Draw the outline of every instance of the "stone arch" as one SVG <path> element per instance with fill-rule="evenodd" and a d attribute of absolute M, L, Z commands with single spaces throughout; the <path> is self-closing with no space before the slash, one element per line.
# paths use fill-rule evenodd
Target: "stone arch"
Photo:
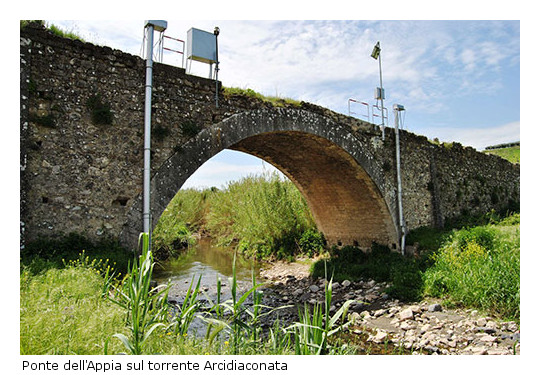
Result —
<path fill-rule="evenodd" d="M 151 208 L 154 227 L 165 208 L 187 179 L 205 162 L 224 149 L 233 149 L 254 155 L 272 164 L 294 182 L 306 199 L 319 229 L 324 233 L 330 244 L 346 245 L 353 244 L 368 249 L 373 241 L 390 246 L 397 244 L 397 230 L 394 212 L 394 202 L 387 202 L 385 198 L 382 170 L 368 146 L 362 145 L 347 126 L 337 123 L 325 116 L 304 110 L 285 108 L 266 108 L 236 114 L 203 130 L 163 164 L 152 177 L 151 188 Z M 125 245 L 133 246 L 142 226 L 141 211 L 143 198 L 139 197 L 131 208 L 120 239 Z"/>

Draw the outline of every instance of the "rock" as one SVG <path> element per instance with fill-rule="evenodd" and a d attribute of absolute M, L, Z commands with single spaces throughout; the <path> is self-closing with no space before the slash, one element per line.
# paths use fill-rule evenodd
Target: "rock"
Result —
<path fill-rule="evenodd" d="M 399 328 L 406 331 L 409 330 L 416 328 L 414 324 L 410 324 L 409 321 L 405 321 L 400 324 Z"/>
<path fill-rule="evenodd" d="M 440 304 L 437 303 L 429 305 L 428 310 L 430 312 L 435 312 L 442 311 L 442 306 Z"/>
<path fill-rule="evenodd" d="M 412 310 L 409 308 L 407 308 L 399 313 L 399 318 L 402 322 L 404 320 L 413 319 L 414 318 L 414 314 Z"/>
<path fill-rule="evenodd" d="M 421 329 L 420 327 L 420 332 L 423 333 L 428 332 L 430 330 L 431 326 L 428 322 L 427 324 L 422 325 Z"/>
<path fill-rule="evenodd" d="M 365 310 L 360 313 L 360 315 L 362 318 L 363 319 L 367 319 L 371 318 L 369 311 Z"/>
<path fill-rule="evenodd" d="M 376 294 L 369 294 L 364 297 L 367 302 L 369 303 L 373 302 L 379 298 L 380 297 Z"/>
<path fill-rule="evenodd" d="M 388 333 L 385 332 L 381 330 L 378 330 L 376 335 L 369 338 L 368 341 L 371 341 L 375 343 L 383 343 L 388 337 Z"/>
<path fill-rule="evenodd" d="M 349 320 L 354 324 L 358 322 L 362 319 L 359 313 L 355 312 L 353 312 L 349 314 Z"/>
<path fill-rule="evenodd" d="M 480 341 L 489 343 L 493 343 L 493 342 L 497 341 L 497 338 L 491 335 L 487 334 L 480 338 Z"/>
<path fill-rule="evenodd" d="M 476 321 L 476 325 L 479 327 L 483 327 L 486 326 L 487 322 L 488 321 L 484 318 L 480 318 Z"/>
<path fill-rule="evenodd" d="M 506 327 L 509 331 L 514 332 L 516 332 L 518 329 L 518 325 L 513 321 L 511 321 L 506 323 Z"/>
<path fill-rule="evenodd" d="M 399 307 L 393 306 L 395 307 L 391 307 L 389 310 L 389 314 L 394 314 L 398 312 L 399 312 Z"/>
<path fill-rule="evenodd" d="M 321 289 L 316 285 L 311 285 L 309 288 L 310 291 L 314 293 L 318 292 Z"/>
<path fill-rule="evenodd" d="M 348 280 L 345 280 L 340 284 L 344 287 L 349 287 L 351 284 L 352 283 Z"/>

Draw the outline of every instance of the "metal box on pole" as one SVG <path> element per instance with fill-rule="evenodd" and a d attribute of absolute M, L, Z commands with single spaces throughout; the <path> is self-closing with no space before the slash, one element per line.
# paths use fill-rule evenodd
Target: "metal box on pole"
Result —
<path fill-rule="evenodd" d="M 146 20 L 145 23 L 145 30 L 148 26 L 152 26 L 155 31 L 162 32 L 166 29 L 167 29 L 167 21 L 163 20 Z"/>
<path fill-rule="evenodd" d="M 385 98 L 385 91 L 379 87 L 375 88 L 374 98 L 377 100 L 384 100 Z"/>
<path fill-rule="evenodd" d="M 193 60 L 209 64 L 213 64 L 217 62 L 216 41 L 217 36 L 212 33 L 194 28 L 190 28 L 187 33 L 187 59 Z"/>

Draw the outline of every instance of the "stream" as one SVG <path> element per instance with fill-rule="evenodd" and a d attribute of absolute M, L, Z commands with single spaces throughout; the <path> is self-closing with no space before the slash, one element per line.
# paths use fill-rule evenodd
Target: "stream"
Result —
<path fill-rule="evenodd" d="M 200 275 L 201 279 L 200 289 L 202 293 L 202 299 L 210 298 L 215 301 L 217 296 L 217 281 L 220 277 L 222 284 L 222 292 L 221 301 L 231 298 L 229 278 L 232 278 L 233 272 L 234 250 L 229 247 L 214 246 L 210 238 L 202 238 L 185 253 L 176 258 L 170 259 L 165 262 L 158 263 L 154 269 L 154 280 L 159 284 L 165 284 L 170 280 L 171 286 L 169 294 L 169 300 L 181 303 L 192 281 L 194 287 Z M 260 264 L 237 255 L 236 264 L 236 272 L 238 288 L 237 294 L 241 294 L 252 287 L 252 276 L 254 272 L 257 282 L 259 278 Z"/>

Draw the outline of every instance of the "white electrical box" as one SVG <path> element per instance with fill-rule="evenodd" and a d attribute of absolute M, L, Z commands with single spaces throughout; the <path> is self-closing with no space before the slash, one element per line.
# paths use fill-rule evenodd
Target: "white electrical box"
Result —
<path fill-rule="evenodd" d="M 384 100 L 385 98 L 385 90 L 380 88 L 381 87 L 377 87 L 376 89 L 375 87 L 375 99 L 378 100 Z"/>
<path fill-rule="evenodd" d="M 187 33 L 187 59 L 191 59 L 197 61 L 205 63 L 212 64 L 216 62 L 216 36 L 212 33 L 194 28 L 190 28 Z"/>

